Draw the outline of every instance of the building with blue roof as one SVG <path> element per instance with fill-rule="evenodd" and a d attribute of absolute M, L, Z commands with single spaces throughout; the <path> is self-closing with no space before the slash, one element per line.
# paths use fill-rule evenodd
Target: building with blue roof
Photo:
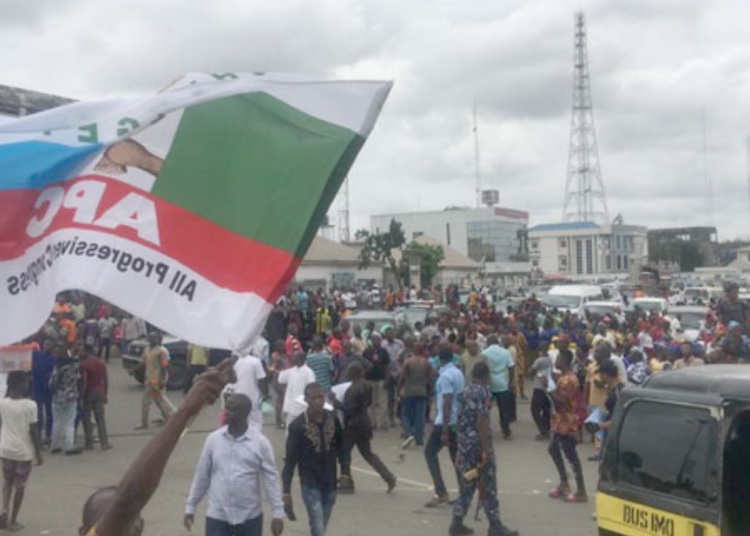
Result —
<path fill-rule="evenodd" d="M 536 277 L 562 277 L 573 280 L 581 281 L 625 279 L 637 275 L 647 258 L 647 228 L 643 226 L 625 225 L 620 217 L 613 222 L 602 224 L 591 222 L 565 222 L 541 224 L 528 228 L 528 241 L 529 255 Z"/>

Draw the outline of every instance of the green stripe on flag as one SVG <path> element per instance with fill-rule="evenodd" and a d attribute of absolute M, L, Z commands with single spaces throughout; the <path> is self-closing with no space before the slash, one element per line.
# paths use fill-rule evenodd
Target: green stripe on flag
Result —
<path fill-rule="evenodd" d="M 310 116 L 265 93 L 251 93 L 214 100 L 185 109 L 170 150 L 152 190 L 153 194 L 198 214 L 234 232 L 301 256 L 306 250 L 364 141 L 362 137 L 347 129 Z"/>

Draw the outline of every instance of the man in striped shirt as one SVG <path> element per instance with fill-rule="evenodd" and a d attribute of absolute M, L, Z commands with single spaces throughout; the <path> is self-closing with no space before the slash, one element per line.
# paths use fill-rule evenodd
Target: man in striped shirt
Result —
<path fill-rule="evenodd" d="M 332 374 L 334 369 L 332 357 L 326 349 L 320 336 L 316 335 L 313 339 L 312 350 L 308 355 L 306 364 L 313 372 L 317 382 L 326 392 L 330 391 L 332 384 Z"/>

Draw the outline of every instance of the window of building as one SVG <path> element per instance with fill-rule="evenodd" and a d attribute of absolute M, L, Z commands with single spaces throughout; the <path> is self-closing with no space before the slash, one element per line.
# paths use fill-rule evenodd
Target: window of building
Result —
<path fill-rule="evenodd" d="M 620 431 L 617 446 L 616 480 L 632 486 L 701 503 L 707 503 L 714 464 L 712 462 L 716 455 L 718 434 L 715 421 L 706 409 L 651 402 L 635 402 L 627 411 L 623 425 Z"/>
<path fill-rule="evenodd" d="M 412 233 L 412 239 L 416 239 L 422 236 L 423 236 L 423 232 L 420 232 L 416 231 Z"/>
<path fill-rule="evenodd" d="M 527 232 L 524 224 L 504 221 L 484 220 L 466 223 L 468 257 L 476 261 L 497 262 L 504 262 L 517 260 L 521 257 L 526 258 L 528 251 Z"/>
<path fill-rule="evenodd" d="M 606 270 L 612 270 L 612 259 L 611 255 L 607 254 L 606 256 L 605 254 L 605 262 Z"/>
<path fill-rule="evenodd" d="M 623 255 L 623 269 L 627 270 L 628 268 L 628 255 Z"/>
<path fill-rule="evenodd" d="M 533 240 L 533 241 L 530 242 L 530 249 L 533 250 L 538 250 L 538 241 Z"/>
<path fill-rule="evenodd" d="M 616 235 L 615 239 L 616 247 L 617 250 L 620 250 L 622 246 L 621 245 L 621 237 L 620 235 Z"/>
<path fill-rule="evenodd" d="M 567 272 L 568 267 L 567 258 L 566 256 L 560 256 L 558 260 L 558 270 L 561 272 Z"/>
<path fill-rule="evenodd" d="M 451 245 L 450 225 L 449 223 L 446 223 L 446 243 L 447 245 Z"/>
<path fill-rule="evenodd" d="M 621 270 L 622 269 L 621 260 L 621 255 L 617 254 L 616 257 L 616 268 L 617 270 Z"/>
<path fill-rule="evenodd" d="M 583 274 L 583 246 L 582 241 L 578 240 L 576 242 L 576 274 Z"/>
<path fill-rule="evenodd" d="M 593 269 L 593 249 L 592 240 L 586 240 L 586 274 L 592 274 L 594 270 Z"/>
<path fill-rule="evenodd" d="M 562 248 L 567 248 L 567 240 L 565 239 L 560 239 L 559 242 L 559 247 Z"/>
<path fill-rule="evenodd" d="M 532 266 L 536 268 L 537 266 L 538 268 L 539 261 L 537 260 L 533 260 L 532 262 Z"/>

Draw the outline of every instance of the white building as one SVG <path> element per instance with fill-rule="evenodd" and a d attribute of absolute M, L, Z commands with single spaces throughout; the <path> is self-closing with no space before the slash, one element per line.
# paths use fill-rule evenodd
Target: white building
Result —
<path fill-rule="evenodd" d="M 423 237 L 427 237 L 455 250 L 481 265 L 481 272 L 483 279 L 494 281 L 502 286 L 521 286 L 528 281 L 531 266 L 528 260 L 527 242 L 528 212 L 498 207 L 486 207 L 482 208 L 450 208 L 438 211 L 375 215 L 371 217 L 370 231 L 374 233 L 386 232 L 392 219 L 401 223 L 407 242 Z"/>
<path fill-rule="evenodd" d="M 573 280 L 618 279 L 623 280 L 638 272 L 644 263 L 647 256 L 647 227 L 616 223 L 598 224 L 591 222 L 568 222 L 562 223 L 537 225 L 528 229 L 529 255 L 534 271 L 543 273 L 544 277 L 559 276 Z"/>

